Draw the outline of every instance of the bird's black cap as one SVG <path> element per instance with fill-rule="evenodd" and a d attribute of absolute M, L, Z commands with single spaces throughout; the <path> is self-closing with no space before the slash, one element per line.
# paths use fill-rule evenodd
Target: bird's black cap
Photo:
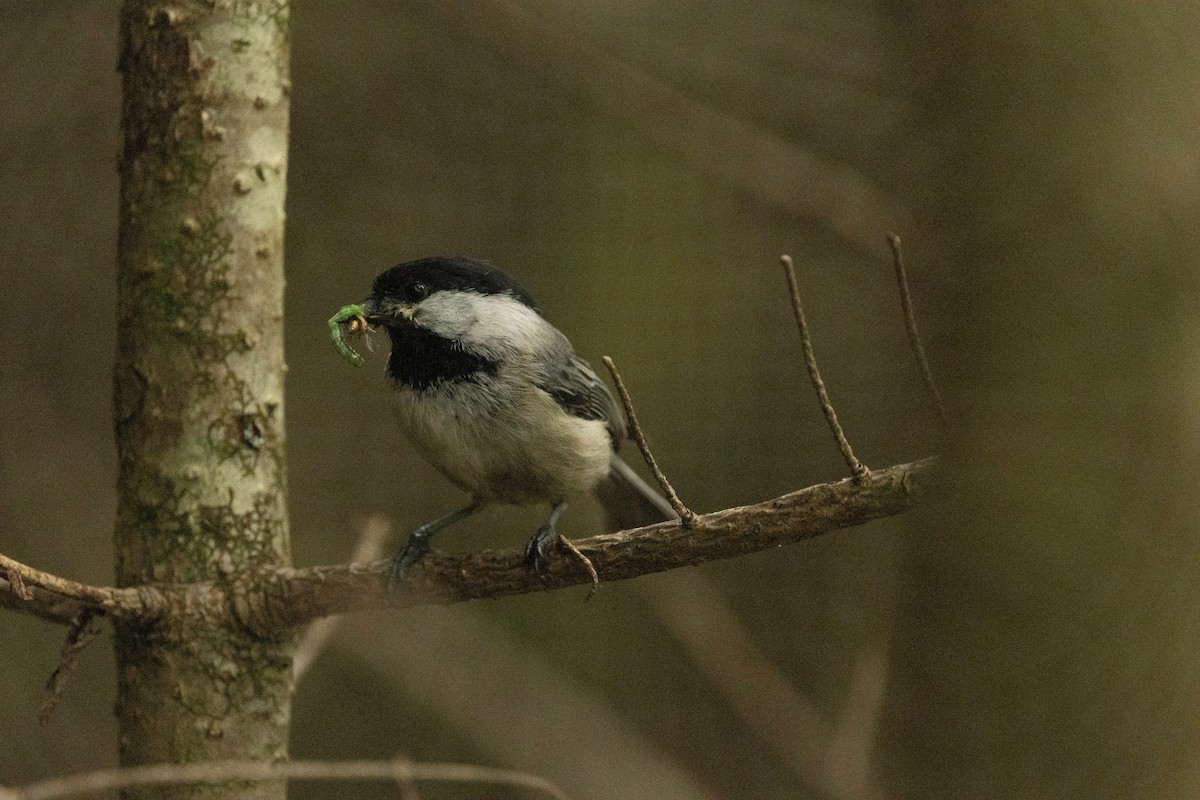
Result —
<path fill-rule="evenodd" d="M 405 262 L 386 270 L 375 278 L 372 289 L 375 295 L 389 297 L 412 303 L 417 302 L 436 292 L 446 290 L 471 291 L 484 295 L 508 294 L 520 302 L 537 310 L 532 296 L 504 272 L 487 262 L 460 256 L 435 256 Z"/>

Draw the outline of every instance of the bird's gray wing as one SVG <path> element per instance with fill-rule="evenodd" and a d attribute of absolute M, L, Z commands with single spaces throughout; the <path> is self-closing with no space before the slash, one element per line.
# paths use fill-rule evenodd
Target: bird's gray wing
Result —
<path fill-rule="evenodd" d="M 587 362 L 572 352 L 567 358 L 553 360 L 557 366 L 545 369 L 538 382 L 539 387 L 548 393 L 565 412 L 582 419 L 603 421 L 613 441 L 614 450 L 626 436 L 626 428 L 624 420 L 609 389 Z"/>

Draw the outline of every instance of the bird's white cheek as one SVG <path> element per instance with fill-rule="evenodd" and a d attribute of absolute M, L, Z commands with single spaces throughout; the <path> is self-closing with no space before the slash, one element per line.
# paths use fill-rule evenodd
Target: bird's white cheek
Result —
<path fill-rule="evenodd" d="M 443 337 L 459 341 L 465 349 L 497 359 L 510 352 L 532 352 L 543 346 L 548 331 L 553 331 L 537 312 L 508 295 L 483 295 L 472 292 L 439 292 L 426 299 L 414 309 L 413 321 L 429 331 Z"/>

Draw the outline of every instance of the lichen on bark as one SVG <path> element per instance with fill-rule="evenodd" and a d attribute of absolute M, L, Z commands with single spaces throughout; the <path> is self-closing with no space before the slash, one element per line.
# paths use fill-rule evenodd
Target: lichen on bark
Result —
<path fill-rule="evenodd" d="M 288 108 L 288 7 L 286 2 L 152 2 L 126 0 L 121 11 L 121 69 L 124 90 L 118 276 L 118 355 L 114 378 L 115 418 L 119 460 L 119 501 L 115 540 L 118 584 L 219 580 L 253 565 L 285 565 L 289 561 L 283 426 L 282 263 Z M 286 757 L 291 636 L 264 639 L 224 624 L 168 618 L 152 627 L 122 625 L 117 632 L 121 763 L 186 762 L 227 757 L 276 759 Z M 192 786 L 132 790 L 135 797 L 222 797 L 230 787 Z M 282 784 L 237 787 L 237 797 L 283 797 Z"/>

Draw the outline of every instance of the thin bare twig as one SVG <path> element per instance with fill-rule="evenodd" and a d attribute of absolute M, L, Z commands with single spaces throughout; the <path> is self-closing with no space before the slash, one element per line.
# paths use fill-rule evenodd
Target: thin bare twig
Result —
<path fill-rule="evenodd" d="M 915 358 L 919 366 L 924 384 L 935 406 L 940 422 L 946 426 L 949 421 L 949 414 L 935 382 L 918 330 L 912 306 L 906 272 L 903 259 L 900 237 L 894 233 L 887 233 L 887 240 L 893 255 L 893 261 L 908 339 Z"/>
<path fill-rule="evenodd" d="M 30 612 L 58 621 L 71 622 L 85 608 L 95 608 L 118 617 L 135 617 L 144 621 L 153 620 L 162 609 L 163 597 L 156 587 L 147 586 L 122 588 L 92 586 L 60 577 L 29 566 L 0 554 L 0 576 L 7 580 L 11 590 L 17 597 L 18 603 L 5 602 L 0 605 L 21 609 L 23 605 L 29 607 Z M 65 619 L 58 613 L 38 613 L 44 609 L 63 610 L 62 598 L 70 601 L 66 606 L 75 608 Z"/>
<path fill-rule="evenodd" d="M 327 647 L 344 621 L 344 617 L 337 616 L 316 620 L 309 626 L 297 647 L 293 661 L 293 685 L 298 684 L 309 668 Z M 381 515 L 373 515 L 365 521 L 351 558 L 351 563 L 361 563 L 373 561 L 382 557 L 387 542 L 391 535 L 391 526 L 389 520 Z"/>
<path fill-rule="evenodd" d="M 820 375 L 804 313 L 796 275 L 791 257 L 783 254 L 780 259 L 784 269 L 790 291 L 792 307 L 798 324 L 804 358 L 812 384 L 817 394 L 820 405 L 832 433 L 853 477 L 859 480 L 869 473 L 868 468 L 857 459 L 844 433 Z"/>
<path fill-rule="evenodd" d="M 559 543 L 569 551 L 585 568 L 588 572 L 592 580 L 592 584 L 587 595 L 583 601 L 586 602 L 591 599 L 600 586 L 600 581 L 598 573 L 592 561 L 572 542 L 564 536 L 559 533 Z"/>
<path fill-rule="evenodd" d="M 79 658 L 83 651 L 100 633 L 99 618 L 103 613 L 93 608 L 87 608 L 71 623 L 62 648 L 58 665 L 48 680 L 46 688 L 47 694 L 39 713 L 39 724 L 46 725 L 61 698 L 63 690 L 78 664 Z"/>
<path fill-rule="evenodd" d="M 28 614 L 52 623 L 68 626 L 88 605 L 69 598 L 66 598 L 40 590 L 34 590 L 30 599 L 24 601 L 8 588 L 4 582 L 0 582 L 0 609 L 8 609 Z"/>
<path fill-rule="evenodd" d="M 26 586 L 20 572 L 15 570 L 9 570 L 2 573 L 9 583 L 10 590 L 19 600 L 27 602 L 33 600 L 33 595 Z"/>
<path fill-rule="evenodd" d="M 630 395 L 612 358 L 604 355 L 602 359 L 612 376 L 625 412 L 631 434 L 652 474 L 660 486 L 671 505 L 680 518 L 684 528 L 691 528 L 695 523 L 697 515 L 685 506 L 664 474 L 658 466 L 637 418 Z"/>
<path fill-rule="evenodd" d="M 0 787 L 0 797 L 4 800 L 48 800 L 136 786 L 193 783 L 213 784 L 234 781 L 301 780 L 347 780 L 422 781 L 503 785 L 531 790 L 559 800 L 567 800 L 567 794 L 546 779 L 512 770 L 453 763 L 414 763 L 404 758 L 388 761 L 302 761 L 279 763 L 248 761 L 217 761 L 182 765 L 162 764 L 102 770 L 46 780 L 21 787 Z"/>

